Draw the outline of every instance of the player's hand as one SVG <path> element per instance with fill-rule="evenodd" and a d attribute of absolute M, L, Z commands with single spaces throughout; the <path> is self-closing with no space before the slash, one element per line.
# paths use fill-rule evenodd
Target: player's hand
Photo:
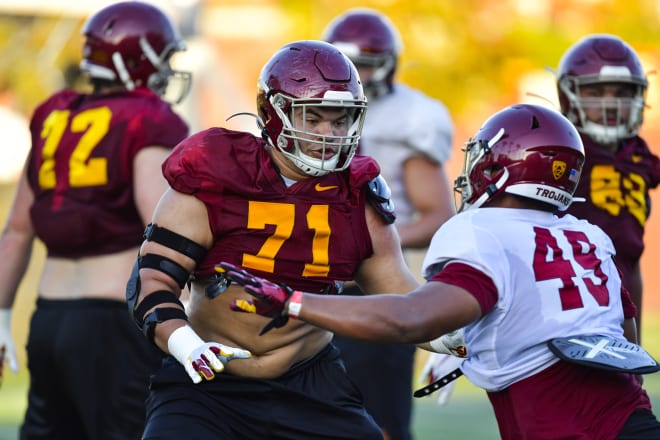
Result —
<path fill-rule="evenodd" d="M 11 329 L 10 325 L 11 321 L 11 310 L 7 309 L 0 309 L 0 386 L 2 383 L 5 361 L 14 374 L 18 373 L 18 364 L 15 349 L 15 345 L 11 336 Z"/>
<path fill-rule="evenodd" d="M 222 262 L 216 266 L 216 271 L 222 273 L 228 278 L 244 287 L 245 291 L 256 298 L 256 301 L 252 299 L 236 299 L 230 305 L 231 309 L 239 312 L 254 313 L 263 316 L 273 318 L 261 331 L 261 335 L 273 328 L 278 328 L 284 326 L 288 321 L 288 302 L 294 291 L 288 286 L 274 283 L 262 278 L 255 276 L 235 265 L 226 262 Z"/>
<path fill-rule="evenodd" d="M 425 386 L 429 385 L 449 374 L 458 368 L 463 363 L 464 359 L 452 355 L 436 353 L 430 353 L 426 363 L 423 368 L 420 377 L 420 382 Z M 456 383 L 455 379 L 441 388 L 437 392 L 437 404 L 444 405 L 448 402 Z"/>
<path fill-rule="evenodd" d="M 195 332 L 190 326 L 183 326 L 174 331 L 170 336 L 168 340 L 168 349 L 171 355 L 177 359 L 184 367 L 187 373 L 194 383 L 199 383 L 203 380 L 211 380 L 215 378 L 215 373 L 219 373 L 223 371 L 227 363 L 235 359 L 245 359 L 250 358 L 251 352 L 242 349 L 230 347 L 219 343 L 211 342 L 204 342 Z"/>
<path fill-rule="evenodd" d="M 464 331 L 462 328 L 443 335 L 430 342 L 431 346 L 435 352 L 455 356 L 461 358 L 466 358 L 468 355 L 468 348 L 464 338 Z"/>

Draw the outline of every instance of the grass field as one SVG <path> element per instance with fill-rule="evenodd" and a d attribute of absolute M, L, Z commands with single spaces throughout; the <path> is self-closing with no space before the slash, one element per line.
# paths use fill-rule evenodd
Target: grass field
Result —
<path fill-rule="evenodd" d="M 497 440 L 499 437 L 494 417 L 485 393 L 471 384 L 465 377 L 460 377 L 448 404 L 444 406 L 437 405 L 434 395 L 419 399 L 414 399 L 414 435 L 416 440 L 455 439 L 486 440 Z M 0 390 L 0 440 L 17 440 L 18 426 L 25 410 L 28 377 L 24 367 L 19 375 L 8 373 Z M 645 347 L 656 359 L 660 359 L 660 312 L 644 318 Z M 660 373 L 646 375 L 644 385 L 650 396 L 657 416 L 660 405 Z"/>

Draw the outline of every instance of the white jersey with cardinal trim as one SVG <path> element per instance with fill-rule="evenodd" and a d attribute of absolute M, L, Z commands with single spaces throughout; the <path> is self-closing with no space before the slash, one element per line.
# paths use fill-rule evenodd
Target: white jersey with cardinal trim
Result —
<path fill-rule="evenodd" d="M 558 361 L 545 343 L 552 338 L 584 334 L 592 334 L 623 337 L 622 323 L 624 318 L 621 300 L 621 281 L 612 258 L 615 252 L 611 240 L 599 227 L 569 215 L 559 218 L 549 212 L 527 209 L 495 208 L 479 208 L 463 212 L 449 219 L 435 234 L 423 263 L 423 275 L 426 280 L 448 263 L 459 262 L 469 265 L 491 278 L 498 292 L 498 299 L 493 309 L 475 322 L 465 327 L 465 337 L 470 356 L 460 368 L 472 383 L 489 391 L 497 391 L 543 370 Z"/>

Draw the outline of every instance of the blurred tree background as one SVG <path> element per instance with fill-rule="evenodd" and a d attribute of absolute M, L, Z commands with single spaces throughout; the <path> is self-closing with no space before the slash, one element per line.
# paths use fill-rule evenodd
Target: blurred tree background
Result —
<path fill-rule="evenodd" d="M 37 104 L 55 90 L 65 85 L 69 78 L 64 75 L 75 75 L 81 49 L 80 28 L 83 19 L 75 17 L 64 17 L 12 14 L 2 14 L 0 18 L 0 84 L 11 88 L 17 100 L 18 110 L 29 115 Z M 2 4 L 0 0 L 0 12 L 2 12 Z"/>
<path fill-rule="evenodd" d="M 551 100 L 556 99 L 552 73 L 544 71 L 545 66 L 555 69 L 563 52 L 578 39 L 589 33 L 611 33 L 619 35 L 636 48 L 650 70 L 657 67 L 660 32 L 658 21 L 660 2 L 648 0 L 625 2 L 610 0 L 475 0 L 453 1 L 430 0 L 402 1 L 387 0 L 358 2 L 337 0 L 313 0 L 306 2 L 290 1 L 260 3 L 279 4 L 288 20 L 286 34 L 289 39 L 318 38 L 330 19 L 350 7 L 363 6 L 376 8 L 390 16 L 401 33 L 404 44 L 399 73 L 400 79 L 445 102 L 459 124 L 469 123 L 471 132 L 476 130 L 483 118 L 499 108 L 521 99 L 525 92 L 541 93 Z M 522 90 L 532 86 L 543 87 L 543 90 Z"/>
<path fill-rule="evenodd" d="M 407 1 L 387 0 L 359 2 L 344 0 L 208 0 L 200 3 L 197 32 L 215 43 L 220 53 L 232 54 L 224 60 L 246 74 L 247 83 L 254 83 L 260 67 L 275 49 L 290 40 L 319 38 L 329 19 L 351 7 L 364 6 L 378 9 L 390 16 L 400 31 L 404 44 L 399 73 L 400 79 L 444 101 L 459 121 L 466 117 L 482 116 L 519 98 L 521 84 L 530 74 L 539 73 L 546 66 L 555 68 L 563 51 L 583 35 L 598 32 L 618 34 L 637 49 L 650 70 L 657 66 L 660 31 L 658 24 L 660 2 L 649 0 L 623 2 L 611 0 L 469 0 L 460 1 L 418 0 Z M 44 97 L 73 78 L 80 54 L 80 28 L 85 16 L 57 15 L 53 12 L 32 10 L 27 13 L 12 13 L 11 8 L 2 8 L 6 0 L 0 1 L 0 78 L 9 83 L 19 97 L 21 108 L 28 113 Z M 549 99 L 554 99 L 554 90 L 545 90 Z M 109 2 L 90 1 L 90 5 Z M 156 3 L 178 3 L 164 0 Z"/>

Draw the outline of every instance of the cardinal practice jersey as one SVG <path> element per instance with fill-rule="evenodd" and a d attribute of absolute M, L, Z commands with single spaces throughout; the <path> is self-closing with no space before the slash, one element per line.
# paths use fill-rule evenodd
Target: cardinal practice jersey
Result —
<path fill-rule="evenodd" d="M 633 268 L 641 257 L 644 247 L 644 227 L 650 213 L 650 205 L 649 190 L 660 185 L 660 160 L 650 152 L 645 142 L 639 136 L 627 141 L 617 153 L 613 154 L 594 142 L 587 136 L 582 136 L 587 160 L 582 171 L 582 176 L 574 196 L 585 198 L 586 202 L 574 202 L 566 212 L 580 218 L 584 218 L 601 227 L 613 240 L 617 253 L 616 261 L 621 271 L 624 284 L 631 278 Z"/>
<path fill-rule="evenodd" d="M 65 90 L 55 94 L 37 108 L 31 121 L 32 149 L 29 157 L 28 180 L 35 197 L 30 214 L 37 235 L 47 246 L 49 257 L 77 258 L 123 251 L 141 245 L 144 225 L 135 206 L 133 195 L 133 159 L 141 149 L 152 146 L 173 147 L 188 134 L 187 124 L 171 110 L 170 106 L 148 89 L 109 95 L 87 95 Z"/>
<path fill-rule="evenodd" d="M 165 177 L 173 188 L 182 193 L 191 194 L 206 204 L 211 229 L 214 236 L 214 244 L 198 267 L 196 277 L 203 279 L 213 274 L 215 265 L 223 261 L 233 263 L 272 281 L 287 284 L 293 288 L 313 292 L 336 293 L 338 282 L 351 280 L 360 262 L 372 254 L 371 242 L 365 219 L 365 206 L 368 182 L 379 174 L 378 164 L 370 158 L 357 156 L 353 158 L 349 170 L 301 180 L 287 187 L 272 163 L 264 141 L 249 133 L 213 128 L 193 135 L 177 146 L 163 166 Z"/>
<path fill-rule="evenodd" d="M 381 168 L 381 173 L 388 183 L 392 192 L 392 200 L 396 209 L 398 222 L 407 223 L 411 221 L 415 212 L 407 197 L 403 180 L 402 167 L 405 161 L 413 156 L 424 155 L 439 163 L 444 163 L 450 158 L 453 128 L 449 113 L 442 103 L 426 96 L 420 92 L 403 84 L 395 84 L 392 92 L 370 102 L 362 133 L 360 144 L 360 153 L 374 157 Z"/>
<path fill-rule="evenodd" d="M 550 339 L 580 334 L 593 334 L 623 337 L 622 324 L 624 319 L 621 296 L 621 282 L 612 259 L 614 250 L 611 240 L 597 227 L 569 215 L 559 219 L 552 213 L 526 209 L 496 208 L 481 208 L 463 212 L 448 220 L 435 234 L 423 265 L 423 276 L 428 279 L 449 262 L 461 262 L 481 271 L 493 281 L 498 293 L 496 305 L 480 319 L 465 328 L 465 339 L 471 355 L 460 367 L 471 382 L 489 391 L 497 391 L 543 370 L 558 361 L 546 345 Z"/>

